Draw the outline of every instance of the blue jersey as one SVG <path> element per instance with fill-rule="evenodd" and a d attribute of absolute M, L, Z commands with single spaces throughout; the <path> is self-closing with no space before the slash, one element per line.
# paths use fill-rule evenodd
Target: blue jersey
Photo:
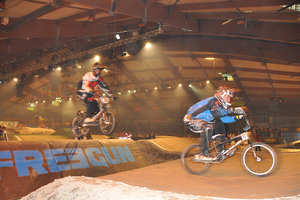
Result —
<path fill-rule="evenodd" d="M 237 119 L 233 116 L 228 116 L 233 113 L 231 109 L 224 109 L 223 107 L 216 97 L 210 97 L 205 99 L 198 102 L 189 108 L 187 114 L 191 114 L 192 115 L 191 119 L 201 119 L 207 122 L 212 122 L 215 120 L 219 120 L 219 119 L 224 123 L 232 123 L 237 121 Z"/>

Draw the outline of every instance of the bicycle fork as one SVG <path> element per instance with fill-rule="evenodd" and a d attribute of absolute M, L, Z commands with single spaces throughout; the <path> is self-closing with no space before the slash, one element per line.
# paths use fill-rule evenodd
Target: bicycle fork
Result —
<path fill-rule="evenodd" d="M 259 162 L 261 161 L 261 157 L 260 159 L 256 154 L 256 153 L 252 144 L 250 144 L 251 146 L 252 151 L 254 156 L 255 159 L 256 157 L 256 161 Z"/>

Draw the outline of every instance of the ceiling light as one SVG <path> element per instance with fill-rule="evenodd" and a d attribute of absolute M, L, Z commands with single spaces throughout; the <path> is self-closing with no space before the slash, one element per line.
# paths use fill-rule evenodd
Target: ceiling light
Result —
<path fill-rule="evenodd" d="M 208 84 L 211 82 L 208 80 L 205 82 Z"/>
<path fill-rule="evenodd" d="M 204 59 L 209 60 L 214 60 L 216 58 L 212 57 L 207 57 Z"/>
<path fill-rule="evenodd" d="M 9 18 L 5 16 L 1 18 L 1 24 L 5 26 L 8 25 L 9 21 Z"/>
<path fill-rule="evenodd" d="M 148 41 L 145 45 L 145 48 L 149 49 L 150 47 L 151 49 L 152 44 L 149 42 Z"/>
<path fill-rule="evenodd" d="M 117 33 L 115 36 L 117 40 L 120 40 L 120 35 Z"/>
<path fill-rule="evenodd" d="M 182 87 L 182 84 L 180 83 L 179 82 L 178 87 Z"/>
<path fill-rule="evenodd" d="M 154 87 L 154 90 L 157 90 L 158 88 L 159 87 Z"/>
<path fill-rule="evenodd" d="M 94 58 L 94 60 L 95 62 L 99 62 L 100 60 L 100 56 L 96 55 Z"/>
<path fill-rule="evenodd" d="M 14 76 L 13 81 L 17 82 L 18 80 L 19 79 L 15 77 Z"/>
<path fill-rule="evenodd" d="M 96 18 L 95 14 L 90 14 L 92 15 L 88 16 L 88 21 L 90 21 L 90 22 L 95 20 Z"/>

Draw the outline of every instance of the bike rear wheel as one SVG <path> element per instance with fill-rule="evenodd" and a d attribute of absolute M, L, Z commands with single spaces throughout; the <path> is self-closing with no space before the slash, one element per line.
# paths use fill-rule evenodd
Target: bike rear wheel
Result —
<path fill-rule="evenodd" d="M 201 148 L 203 148 L 198 144 L 194 144 L 196 145 L 191 145 L 186 148 L 182 153 L 181 155 L 181 159 L 183 166 L 185 170 L 192 174 L 199 175 L 207 171 L 208 167 L 209 167 L 209 163 L 197 162 L 194 161 L 194 156 L 197 154 L 199 154 Z M 208 156 L 207 154 L 206 156 Z"/>
<path fill-rule="evenodd" d="M 105 112 L 107 113 L 103 113 L 103 114 L 102 118 L 101 118 L 99 123 L 101 131 L 103 134 L 108 135 L 112 133 L 115 127 L 116 120 L 114 114 L 109 112 Z"/>
<path fill-rule="evenodd" d="M 266 176 L 272 173 L 276 167 L 277 163 L 277 156 L 275 152 L 269 145 L 262 143 L 252 143 L 251 145 L 247 146 L 243 152 L 242 153 L 241 162 L 243 167 L 246 172 L 252 175 L 259 176 Z"/>

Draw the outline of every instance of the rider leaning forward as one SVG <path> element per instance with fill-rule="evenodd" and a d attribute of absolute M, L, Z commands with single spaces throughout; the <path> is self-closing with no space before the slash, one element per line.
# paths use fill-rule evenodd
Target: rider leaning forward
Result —
<path fill-rule="evenodd" d="M 101 71 L 105 69 L 105 66 L 101 65 L 99 64 L 101 63 L 94 63 L 92 67 L 91 68 L 91 72 L 86 73 L 83 77 L 82 80 L 82 92 L 84 93 L 83 97 L 84 99 L 83 100 L 87 108 L 86 113 L 86 117 L 85 121 L 86 123 L 93 122 L 92 116 L 96 113 L 99 112 L 99 107 L 97 102 L 95 98 L 94 97 L 95 93 L 95 89 L 98 87 L 107 95 L 110 97 L 113 97 L 113 94 L 103 80 L 100 75 Z"/>
<path fill-rule="evenodd" d="M 235 92 L 235 89 L 225 86 L 220 86 L 216 92 L 214 96 L 207 98 L 198 102 L 189 108 L 187 113 L 184 117 L 184 121 L 186 125 L 190 126 L 194 124 L 198 124 L 196 125 L 205 131 L 207 127 L 207 138 L 205 133 L 200 134 L 202 148 L 195 158 L 202 161 L 210 161 L 214 158 L 203 155 L 203 153 L 207 148 L 208 142 L 212 136 L 217 134 L 221 134 L 221 142 L 225 140 L 226 131 L 224 123 L 232 123 L 242 118 L 245 113 L 244 108 L 239 107 L 233 108 L 228 108 L 231 106 L 230 102 Z M 224 150 L 224 146 L 221 146 L 219 150 L 220 151 Z"/>

